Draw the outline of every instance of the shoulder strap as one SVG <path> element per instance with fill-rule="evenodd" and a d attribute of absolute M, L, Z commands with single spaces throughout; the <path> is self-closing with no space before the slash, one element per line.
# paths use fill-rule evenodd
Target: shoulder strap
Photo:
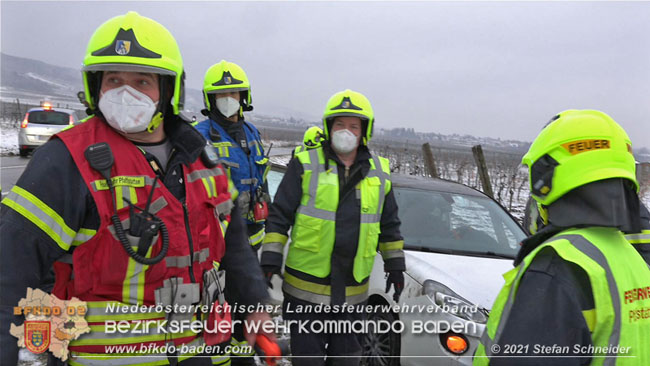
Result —
<path fill-rule="evenodd" d="M 257 131 L 257 129 L 253 126 L 247 122 L 245 121 L 243 121 L 243 125 L 245 126 L 255 135 Z"/>
<path fill-rule="evenodd" d="M 209 124 L 209 132 L 208 130 L 209 137 L 212 142 L 219 142 L 222 140 L 220 132 L 213 126 L 213 122 L 216 123 L 211 119 L 208 120 Z"/>
<path fill-rule="evenodd" d="M 243 125 L 250 130 L 250 131 L 253 135 L 255 139 L 258 143 L 260 147 L 264 146 L 262 144 L 261 137 L 258 130 L 252 125 L 245 121 L 243 121 Z"/>

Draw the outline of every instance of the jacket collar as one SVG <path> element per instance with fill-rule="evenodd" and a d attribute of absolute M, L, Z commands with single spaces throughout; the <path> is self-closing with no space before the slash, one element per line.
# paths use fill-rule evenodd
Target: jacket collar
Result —
<path fill-rule="evenodd" d="M 587 227 L 592 226 L 615 227 L 624 232 L 640 232 L 640 203 L 637 194 L 629 181 L 621 178 L 612 178 L 593 182 L 579 187 L 569 192 L 548 206 L 548 221 L 557 227 Z"/>
<path fill-rule="evenodd" d="M 548 207 L 549 224 L 545 226 L 534 235 L 522 241 L 521 248 L 514 261 L 515 267 L 532 251 L 547 240 L 558 233 L 569 228 L 604 227 L 615 227 L 622 231 L 634 233 L 641 231 L 641 218 L 643 210 L 635 191 L 624 179 L 617 178 L 593 182 L 570 191 Z"/>
<path fill-rule="evenodd" d="M 351 168 L 359 164 L 366 164 L 372 157 L 366 145 L 360 145 L 358 148 L 356 157 L 354 162 Z M 322 144 L 323 150 L 325 154 L 325 157 L 333 160 L 339 165 L 344 165 L 338 157 L 330 145 L 328 141 L 323 141 Z M 328 160 L 326 159 L 326 165 Z"/>
<path fill-rule="evenodd" d="M 524 258 L 542 244 L 553 236 L 562 231 L 566 228 L 560 228 L 551 224 L 546 226 L 545 226 L 534 235 L 529 237 L 525 239 L 520 243 L 521 247 L 515 258 L 514 262 L 514 266 L 518 265 L 522 262 Z"/>
<path fill-rule="evenodd" d="M 206 140 L 201 133 L 197 130 L 187 121 L 175 115 L 172 118 L 166 119 L 164 123 L 165 132 L 173 147 L 177 151 L 178 156 L 185 165 L 188 165 L 195 161 L 200 155 L 206 144 Z"/>

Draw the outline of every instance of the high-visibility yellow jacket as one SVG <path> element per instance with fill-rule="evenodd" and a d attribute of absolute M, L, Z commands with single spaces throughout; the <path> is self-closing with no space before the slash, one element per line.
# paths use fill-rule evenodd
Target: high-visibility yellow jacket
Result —
<path fill-rule="evenodd" d="M 565 230 L 552 237 L 533 251 L 515 268 L 504 275 L 506 283 L 498 296 L 492 309 L 486 330 L 475 354 L 474 365 L 489 365 L 491 356 L 500 355 L 494 350 L 501 350 L 500 340 L 504 326 L 509 316 L 522 277 L 539 252 L 544 248 L 550 247 L 564 260 L 580 267 L 588 276 L 595 306 L 593 310 L 582 312 L 592 337 L 592 343 L 596 351 L 592 356 L 592 365 L 650 365 L 650 276 L 650 269 L 637 252 L 626 240 L 621 232 L 614 228 L 591 227 L 589 228 Z M 629 347 L 629 353 L 625 353 L 626 358 L 614 358 L 615 354 L 606 352 L 615 346 Z"/>
<path fill-rule="evenodd" d="M 309 302 L 330 304 L 331 286 L 317 280 L 329 277 L 332 270 L 332 254 L 335 246 L 337 214 L 339 207 L 339 168 L 333 160 L 327 161 L 322 147 L 301 152 L 295 156 L 303 167 L 301 182 L 302 196 L 296 212 L 291 235 L 291 244 L 288 251 L 283 289 L 285 293 Z M 369 160 L 370 169 L 355 187 L 355 194 L 360 203 L 360 224 L 358 233 L 356 254 L 353 259 L 352 276 L 357 284 L 345 286 L 345 302 L 352 304 L 363 302 L 367 297 L 368 286 L 367 279 L 370 274 L 378 248 L 385 260 L 401 258 L 403 264 L 403 241 L 398 234 L 399 240 L 387 242 L 379 242 L 379 238 L 384 202 L 391 189 L 389 164 L 387 159 L 371 156 Z M 262 265 L 265 265 L 264 253 L 283 253 L 288 238 L 285 234 L 267 231 L 263 247 Z"/>

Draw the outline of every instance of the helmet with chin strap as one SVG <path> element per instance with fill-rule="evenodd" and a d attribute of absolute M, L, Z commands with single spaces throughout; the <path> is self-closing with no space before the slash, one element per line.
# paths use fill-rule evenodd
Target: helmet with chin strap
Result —
<path fill-rule="evenodd" d="M 322 136 L 323 132 L 321 128 L 316 126 L 311 126 L 313 127 L 308 128 L 304 134 L 303 139 L 303 144 L 307 149 L 311 149 L 316 148 L 321 146 Z"/>
<path fill-rule="evenodd" d="M 236 92 L 240 92 L 241 96 L 240 101 L 241 106 L 240 111 L 249 111 L 253 110 L 250 82 L 244 70 L 238 65 L 234 63 L 223 60 L 211 66 L 206 72 L 204 78 L 203 90 L 204 98 L 204 105 L 208 111 L 215 107 L 213 104 L 215 100 L 215 95 L 221 93 Z"/>
<path fill-rule="evenodd" d="M 635 172 L 635 163 L 630 139 L 622 127 L 606 114 L 595 110 L 568 110 L 558 114 L 547 124 L 534 141 L 521 162 L 529 167 L 529 183 L 532 196 L 540 205 L 548 206 L 573 189 L 596 181 L 613 178 L 623 178 L 632 182 L 638 192 L 639 186 Z M 544 216 L 543 209 L 539 213 Z"/>
<path fill-rule="evenodd" d="M 347 89 L 333 95 L 328 101 L 323 116 L 323 129 L 325 138 L 329 140 L 331 125 L 334 118 L 340 116 L 346 116 L 359 117 L 366 131 L 362 133 L 361 143 L 367 145 L 372 136 L 374 121 L 374 113 L 371 105 L 368 99 L 361 93 Z"/>
<path fill-rule="evenodd" d="M 184 79 L 183 62 L 177 42 L 168 30 L 156 21 L 132 11 L 126 14 L 115 17 L 100 25 L 91 37 L 88 44 L 82 70 L 85 93 L 85 101 L 91 113 L 96 113 L 100 96 L 102 74 L 107 71 L 150 73 L 159 74 L 160 101 L 148 128 L 150 132 L 161 123 L 168 105 L 170 105 L 174 114 L 178 115 L 183 104 L 184 94 Z"/>

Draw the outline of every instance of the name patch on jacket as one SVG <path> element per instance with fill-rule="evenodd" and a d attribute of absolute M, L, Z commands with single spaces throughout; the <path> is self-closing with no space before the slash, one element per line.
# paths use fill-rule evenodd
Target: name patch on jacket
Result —
<path fill-rule="evenodd" d="M 650 286 L 646 286 L 648 287 L 635 288 L 635 289 L 625 291 L 624 295 L 625 301 L 626 304 L 631 303 L 638 301 L 645 300 L 650 298 Z"/>
<path fill-rule="evenodd" d="M 112 184 L 114 186 L 145 187 L 145 176 L 116 176 L 111 178 Z M 92 182 L 93 186 L 98 190 L 105 190 L 109 189 L 108 185 L 106 180 L 97 180 Z"/>

